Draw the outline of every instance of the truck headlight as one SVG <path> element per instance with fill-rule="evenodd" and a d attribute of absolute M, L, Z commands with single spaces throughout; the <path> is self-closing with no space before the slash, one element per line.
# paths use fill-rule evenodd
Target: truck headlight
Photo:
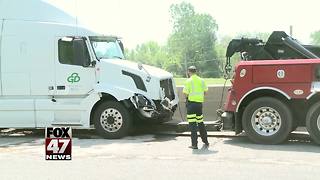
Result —
<path fill-rule="evenodd" d="M 160 103 L 164 109 L 169 110 L 173 109 L 172 108 L 172 105 L 169 98 L 165 97 L 167 98 L 164 98 L 163 101 L 162 99 Z"/>
<path fill-rule="evenodd" d="M 131 102 L 132 102 L 136 109 L 142 108 L 147 109 L 156 109 L 156 106 L 154 102 L 146 97 L 140 94 L 135 94 L 134 96 L 130 98 Z"/>

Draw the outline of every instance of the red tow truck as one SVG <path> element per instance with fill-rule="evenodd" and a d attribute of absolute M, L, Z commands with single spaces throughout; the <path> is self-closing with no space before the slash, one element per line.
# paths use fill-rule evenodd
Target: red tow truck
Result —
<path fill-rule="evenodd" d="M 320 52 L 320 47 L 307 45 L 303 45 L 282 31 L 275 31 L 270 36 L 267 42 L 257 39 L 235 39 L 230 42 L 228 46 L 226 55 L 227 59 L 225 70 L 229 73 L 232 71 L 230 60 L 234 53 L 239 52 L 242 60 L 236 65 L 231 81 L 232 85 L 228 92 L 223 114 L 221 116 L 224 130 L 233 130 L 238 134 L 244 131 L 253 142 L 265 144 L 277 144 L 286 140 L 289 134 L 299 126 L 306 126 L 311 138 L 318 144 L 320 144 L 320 92 Z"/>

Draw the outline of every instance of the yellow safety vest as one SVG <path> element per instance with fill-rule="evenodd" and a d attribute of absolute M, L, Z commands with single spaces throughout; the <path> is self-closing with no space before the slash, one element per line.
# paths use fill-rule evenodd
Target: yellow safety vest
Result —
<path fill-rule="evenodd" d="M 198 76 L 196 75 L 192 75 L 186 82 L 184 87 L 183 92 L 184 93 L 188 95 L 188 101 L 195 102 L 204 102 L 204 92 L 208 91 L 208 88 L 204 80 Z"/>

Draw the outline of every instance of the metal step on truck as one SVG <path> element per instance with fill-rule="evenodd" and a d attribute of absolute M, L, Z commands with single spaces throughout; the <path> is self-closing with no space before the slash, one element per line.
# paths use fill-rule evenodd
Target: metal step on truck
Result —
<path fill-rule="evenodd" d="M 228 46 L 226 55 L 227 59 L 225 70 L 229 74 L 232 69 L 230 59 L 236 52 L 240 52 L 241 61 L 236 64 L 231 80 L 232 85 L 228 92 L 223 112 L 221 117 L 223 121 L 223 129 L 233 130 L 238 134 L 244 131 L 249 138 L 256 143 L 271 144 L 277 144 L 286 140 L 290 132 L 294 131 L 299 126 L 305 126 L 311 137 L 318 144 L 320 144 L 320 51 L 320 47 L 316 46 L 304 45 L 281 31 L 274 31 L 266 42 L 255 38 L 251 39 L 247 38 L 235 39 L 230 42 Z"/>
<path fill-rule="evenodd" d="M 125 136 L 131 128 L 134 121 L 141 119 L 145 122 L 160 123 L 170 120 L 177 106 L 178 98 L 172 74 L 156 67 L 140 64 L 125 60 L 124 49 L 121 39 L 116 36 L 106 36 L 80 24 L 77 18 L 60 9 L 46 1 L 36 1 L 0 0 L 0 128 L 43 128 L 53 126 L 68 126 L 81 129 L 94 128 L 102 136 L 108 138 L 119 138 Z"/>

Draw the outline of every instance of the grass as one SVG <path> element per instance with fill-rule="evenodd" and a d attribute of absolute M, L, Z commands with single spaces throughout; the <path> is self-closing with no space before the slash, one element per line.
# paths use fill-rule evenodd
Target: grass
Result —
<path fill-rule="evenodd" d="M 223 85 L 225 83 L 225 79 L 223 78 L 204 78 L 204 79 L 208 86 L 209 85 Z M 184 85 L 185 82 L 187 78 L 174 78 L 175 80 L 175 82 L 177 86 Z M 231 85 L 230 81 L 228 80 L 226 85 Z"/>

